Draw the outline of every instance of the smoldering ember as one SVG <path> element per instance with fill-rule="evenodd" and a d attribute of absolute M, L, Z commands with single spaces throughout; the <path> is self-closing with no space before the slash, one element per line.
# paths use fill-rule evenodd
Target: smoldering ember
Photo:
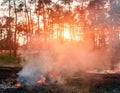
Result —
<path fill-rule="evenodd" d="M 120 0 L 0 0 L 0 92 L 3 93 L 119 93 L 120 91 Z"/>

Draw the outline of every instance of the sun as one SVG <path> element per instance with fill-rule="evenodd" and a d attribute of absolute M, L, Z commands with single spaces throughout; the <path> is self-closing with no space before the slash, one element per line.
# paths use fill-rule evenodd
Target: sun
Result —
<path fill-rule="evenodd" d="M 18 39 L 18 42 L 20 45 L 21 46 L 27 43 L 27 41 L 24 36 L 20 36 Z"/>
<path fill-rule="evenodd" d="M 64 39 L 71 39 L 71 36 L 69 28 L 65 28 L 64 30 L 64 34 L 63 32 Z"/>

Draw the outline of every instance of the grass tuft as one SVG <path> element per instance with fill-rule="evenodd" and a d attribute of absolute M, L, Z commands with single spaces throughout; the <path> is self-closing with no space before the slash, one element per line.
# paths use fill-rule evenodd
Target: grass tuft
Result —
<path fill-rule="evenodd" d="M 8 54 L 0 54 L 0 65 L 3 66 L 7 66 L 12 65 L 10 66 L 14 65 L 12 66 L 16 65 L 19 65 L 20 63 L 20 57 L 16 57 Z"/>

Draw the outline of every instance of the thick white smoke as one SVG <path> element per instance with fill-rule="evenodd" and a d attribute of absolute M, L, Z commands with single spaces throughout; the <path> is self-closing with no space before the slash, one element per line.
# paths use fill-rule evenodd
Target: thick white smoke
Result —
<path fill-rule="evenodd" d="M 108 53 L 104 50 L 94 51 L 92 42 L 87 42 L 87 41 L 83 43 L 81 42 L 77 43 L 67 42 L 61 43 L 57 41 L 55 41 L 51 43 L 49 43 L 44 46 L 42 46 L 39 42 L 38 38 L 34 38 L 34 40 L 32 40 L 27 49 L 20 49 L 20 52 L 21 56 L 23 59 L 22 65 L 23 67 L 22 71 L 19 72 L 19 76 L 18 80 L 21 82 L 26 82 L 27 85 L 33 85 L 37 84 L 37 82 L 42 76 L 46 76 L 52 73 L 54 73 L 55 77 L 53 78 L 56 79 L 51 81 L 53 81 L 57 80 L 59 83 L 63 83 L 64 79 L 67 78 L 74 76 L 74 74 L 79 72 L 81 71 L 85 71 L 95 69 L 104 69 L 107 67 L 108 55 L 105 53 Z M 45 42 L 42 43 L 43 45 Z M 35 40 L 36 42 L 34 42 Z"/>

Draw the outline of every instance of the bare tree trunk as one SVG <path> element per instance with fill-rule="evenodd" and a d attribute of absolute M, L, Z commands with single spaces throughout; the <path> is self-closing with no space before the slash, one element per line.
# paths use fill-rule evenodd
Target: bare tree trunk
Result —
<path fill-rule="evenodd" d="M 38 21 L 37 20 L 38 24 L 38 34 L 40 34 L 40 29 L 39 18 L 39 14 L 37 15 Z"/>
<path fill-rule="evenodd" d="M 11 27 L 9 23 L 9 31 L 8 29 L 9 33 L 9 42 L 10 40 L 9 44 L 10 42 L 9 46 L 10 44 L 9 51 L 11 56 L 12 52 L 12 48 L 11 50 L 12 46 L 11 48 L 12 44 L 11 46 L 12 41 L 11 43 L 12 39 L 11 37 L 12 37 Z M 9 0 L 9 19 L 11 15 L 11 10 L 10 1 L 12 0 Z"/>
<path fill-rule="evenodd" d="M 40 11 L 38 10 L 36 10 L 37 16 L 37 27 L 38 27 L 37 31 L 38 29 L 37 34 L 40 34 L 40 26 L 39 21 L 40 17 L 39 19 Z M 38 8 L 36 2 L 38 1 L 35 0 L 35 9 L 37 9 Z"/>
<path fill-rule="evenodd" d="M 0 52 L 2 52 L 2 36 L 3 38 L 2 34 L 3 32 L 1 28 L 0 30 Z"/>
<path fill-rule="evenodd" d="M 27 43 L 29 40 L 29 36 L 31 31 L 30 30 L 30 20 L 27 7 L 26 2 L 26 0 L 24 0 L 25 6 L 25 12 L 27 16 L 26 20 L 27 18 L 27 26 L 28 24 L 27 31 Z"/>
<path fill-rule="evenodd" d="M 17 0 L 14 0 L 14 4 L 15 16 L 15 26 L 14 39 L 14 56 L 18 55 L 17 54 L 17 51 L 16 40 L 17 26 L 17 13 L 16 6 L 16 2 L 15 1 Z"/>
<path fill-rule="evenodd" d="M 43 4 L 45 4 L 44 0 L 42 0 L 43 10 L 43 20 L 44 28 L 44 32 L 46 32 L 46 26 L 45 13 L 45 5 Z"/>
<path fill-rule="evenodd" d="M 31 17 L 31 8 L 30 11 L 29 22 L 30 26 L 29 24 L 30 28 L 30 37 L 33 33 L 33 25 Z"/>

